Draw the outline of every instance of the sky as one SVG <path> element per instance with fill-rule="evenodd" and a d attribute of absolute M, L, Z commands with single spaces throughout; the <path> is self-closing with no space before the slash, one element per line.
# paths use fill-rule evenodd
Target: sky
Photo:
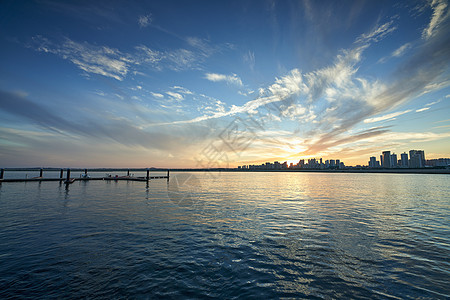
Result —
<path fill-rule="evenodd" d="M 293 163 L 310 158 L 339 159 L 347 165 L 367 165 L 370 156 L 380 157 L 381 151 L 389 150 L 398 154 L 414 149 L 424 150 L 427 159 L 450 157 L 450 7 L 448 1 L 194 1 L 4 1 L 0 1 L 0 167 L 72 167 L 185 168 L 228 167 L 277 161 Z"/>

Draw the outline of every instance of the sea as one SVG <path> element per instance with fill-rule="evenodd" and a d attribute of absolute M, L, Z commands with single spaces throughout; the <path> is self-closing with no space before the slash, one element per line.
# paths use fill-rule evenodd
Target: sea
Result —
<path fill-rule="evenodd" d="M 243 299 L 450 299 L 450 175 L 432 174 L 407 174 L 268 172 L 171 172 L 170 180 L 156 179 L 148 182 L 126 181 L 77 181 L 69 185 L 58 182 L 5 182 L 0 185 L 0 299 L 69 299 L 74 298 L 117 299 L 127 298 L 136 299 Z M 33 174 L 7 172 L 4 176 L 38 176 Z"/>

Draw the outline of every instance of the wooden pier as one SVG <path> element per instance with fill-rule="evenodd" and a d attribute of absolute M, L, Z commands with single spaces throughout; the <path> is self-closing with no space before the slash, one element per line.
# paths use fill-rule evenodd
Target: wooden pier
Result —
<path fill-rule="evenodd" d="M 137 177 L 130 175 L 130 169 L 127 169 L 127 176 L 110 175 L 98 177 L 92 177 L 88 175 L 88 169 L 84 169 L 84 175 L 80 175 L 80 178 L 71 177 L 71 169 L 69 168 L 65 170 L 67 176 L 64 176 L 64 169 L 59 169 L 60 174 L 59 178 L 46 178 L 43 176 L 44 170 L 43 168 L 39 169 L 13 169 L 7 171 L 28 171 L 35 172 L 39 171 L 39 176 L 30 178 L 4 178 L 5 169 L 0 169 L 0 183 L 7 182 L 29 182 L 56 181 L 63 182 L 67 184 L 72 183 L 76 181 L 90 181 L 92 180 L 97 181 L 101 180 L 108 181 L 137 181 L 148 182 L 149 180 L 160 179 L 167 179 L 169 182 L 170 175 L 170 171 L 157 169 L 156 172 L 166 171 L 168 173 L 164 176 L 162 175 L 156 176 L 150 176 L 150 169 L 133 169 L 139 172 L 146 171 L 146 176 L 141 176 Z M 94 169 L 94 172 L 110 171 L 123 171 L 123 169 L 118 170 L 110 169 Z M 58 170 L 52 169 L 45 171 L 49 172 L 58 172 Z M 80 171 L 80 169 L 75 169 L 75 171 Z"/>

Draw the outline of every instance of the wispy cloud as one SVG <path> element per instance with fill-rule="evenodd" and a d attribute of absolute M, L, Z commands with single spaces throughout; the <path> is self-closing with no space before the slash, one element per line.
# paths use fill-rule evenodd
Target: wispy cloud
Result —
<path fill-rule="evenodd" d="M 168 67 L 173 70 L 180 71 L 190 69 L 194 69 L 198 67 L 198 61 L 199 63 L 198 57 L 195 52 L 185 49 L 176 49 L 178 50 L 170 51 L 166 52 L 164 56 L 167 61 L 169 62 Z"/>
<path fill-rule="evenodd" d="M 248 52 L 243 55 L 243 62 L 247 64 L 252 71 L 254 70 L 255 64 L 255 53 L 249 50 Z"/>
<path fill-rule="evenodd" d="M 380 26 L 376 26 L 373 30 L 368 33 L 365 33 L 361 35 L 357 38 L 355 42 L 358 43 L 364 43 L 362 44 L 373 42 L 377 42 L 384 38 L 387 35 L 392 32 L 396 30 L 398 28 L 395 26 L 393 26 L 394 21 L 390 21 L 385 23 Z"/>
<path fill-rule="evenodd" d="M 439 99 L 439 100 L 431 102 L 426 104 L 425 106 L 431 106 L 441 102 L 441 99 Z"/>
<path fill-rule="evenodd" d="M 134 61 L 139 65 L 144 64 L 148 64 L 159 70 L 161 69 L 160 63 L 164 58 L 164 53 L 159 51 L 155 50 L 149 48 L 144 45 L 139 45 L 134 48 L 138 51 L 137 52 L 134 56 Z"/>
<path fill-rule="evenodd" d="M 174 99 L 178 101 L 180 101 L 184 100 L 183 94 L 182 96 L 180 93 L 178 93 L 169 91 L 165 93 Z"/>
<path fill-rule="evenodd" d="M 410 47 L 411 49 L 411 43 L 407 43 L 403 45 L 394 51 L 392 54 L 393 57 L 399 57 L 403 55 Z"/>
<path fill-rule="evenodd" d="M 184 95 L 195 95 L 193 94 L 195 93 L 190 90 L 184 87 L 180 86 L 174 86 L 170 87 L 174 90 L 175 90 L 179 93 L 183 94 Z"/>
<path fill-rule="evenodd" d="M 57 55 L 62 58 L 70 61 L 82 70 L 88 73 L 98 74 L 101 75 L 119 80 L 123 80 L 129 71 L 132 60 L 125 54 L 116 49 L 102 46 L 96 46 L 86 43 L 79 43 L 66 38 L 64 42 L 60 45 L 55 44 L 41 36 L 37 36 L 32 39 L 36 46 L 36 50 Z"/>
<path fill-rule="evenodd" d="M 411 112 L 411 110 L 404 110 L 406 111 L 401 111 L 388 114 L 378 117 L 365 119 L 364 122 L 365 123 L 371 123 L 383 121 L 392 120 L 401 115 Z"/>
<path fill-rule="evenodd" d="M 443 126 L 439 126 L 433 127 L 433 129 L 448 128 L 450 127 L 450 125 L 441 125 Z"/>
<path fill-rule="evenodd" d="M 215 48 L 208 44 L 203 40 L 192 38 L 188 39 L 189 43 L 194 49 L 191 50 L 182 48 L 177 49 L 160 51 L 153 49 L 141 44 L 134 47 L 135 51 L 127 53 L 111 47 L 93 45 L 86 42 L 77 42 L 67 38 L 60 44 L 54 42 L 42 36 L 36 36 L 32 38 L 32 43 L 28 46 L 40 52 L 51 53 L 71 62 L 88 74 L 96 74 L 112 78 L 121 81 L 130 73 L 137 74 L 144 74 L 146 70 L 160 71 L 167 69 L 178 71 L 201 69 L 201 65 L 205 60 L 216 52 Z M 240 82 L 240 79 L 235 75 L 228 78 L 235 84 Z"/>
<path fill-rule="evenodd" d="M 217 82 L 223 81 L 229 84 L 239 86 L 243 86 L 242 80 L 235 74 L 229 75 L 220 74 L 214 73 L 206 73 L 204 78 L 210 81 Z"/>
<path fill-rule="evenodd" d="M 139 16 L 138 21 L 139 26 L 142 28 L 144 28 L 150 25 L 152 21 L 151 16 L 151 14 L 146 14 L 148 15 L 143 15 Z"/>
<path fill-rule="evenodd" d="M 422 112 L 427 110 L 431 108 L 430 107 L 440 102 L 441 102 L 442 99 L 438 99 L 440 100 L 435 101 L 425 104 L 425 106 L 423 108 L 415 110 L 417 111 L 415 112 Z"/>
<path fill-rule="evenodd" d="M 448 5 L 446 1 L 444 0 L 431 0 L 433 1 L 429 1 L 431 7 L 433 11 L 432 17 L 427 27 L 423 30 L 422 35 L 423 39 L 428 39 L 434 35 L 442 24 L 449 16 Z"/>
<path fill-rule="evenodd" d="M 403 56 L 408 50 L 412 48 L 412 44 L 410 43 L 405 43 L 405 44 L 401 46 L 392 52 L 390 55 L 380 58 L 378 62 L 380 63 L 384 63 L 390 59 L 396 57 L 398 58 L 399 57 Z"/>
<path fill-rule="evenodd" d="M 208 40 L 203 39 L 196 37 L 188 37 L 187 39 L 186 37 L 186 42 L 192 47 L 200 51 L 200 54 L 205 57 L 208 57 L 212 55 L 216 52 L 219 51 L 219 47 L 212 46 Z"/>
<path fill-rule="evenodd" d="M 151 95 L 156 98 L 164 98 L 164 95 L 160 93 L 157 93 L 151 92 Z"/>

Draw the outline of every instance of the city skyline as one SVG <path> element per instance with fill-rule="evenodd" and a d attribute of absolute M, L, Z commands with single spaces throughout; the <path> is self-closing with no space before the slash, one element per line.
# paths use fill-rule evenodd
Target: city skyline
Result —
<path fill-rule="evenodd" d="M 388 149 L 399 156 L 406 149 L 426 149 L 427 159 L 450 157 L 450 23 L 449 2 L 444 0 L 399 2 L 383 1 L 207 1 L 153 1 L 149 3 L 130 1 L 63 2 L 49 1 L 2 1 L 0 5 L 0 69 L 0 167 L 54 166 L 59 167 L 146 167 L 179 168 L 232 167 L 257 164 L 262 156 L 267 161 L 299 162 L 297 158 L 337 157 L 349 165 L 366 165 L 370 156 Z"/>
<path fill-rule="evenodd" d="M 387 150 L 382 152 L 378 161 L 376 156 L 370 156 L 367 165 L 345 165 L 345 163 L 339 159 L 334 159 L 312 158 L 308 159 L 300 158 L 297 163 L 289 163 L 286 161 L 282 163 L 278 161 L 271 162 L 267 162 L 260 164 L 254 164 L 238 166 L 238 169 L 247 170 L 265 169 L 263 170 L 278 169 L 332 169 L 361 168 L 382 168 L 386 169 L 405 168 L 418 169 L 416 168 L 439 167 L 450 167 L 450 158 L 426 159 L 425 152 L 424 150 L 409 150 L 408 153 L 404 152 L 400 154 L 400 160 L 396 153 Z"/>

